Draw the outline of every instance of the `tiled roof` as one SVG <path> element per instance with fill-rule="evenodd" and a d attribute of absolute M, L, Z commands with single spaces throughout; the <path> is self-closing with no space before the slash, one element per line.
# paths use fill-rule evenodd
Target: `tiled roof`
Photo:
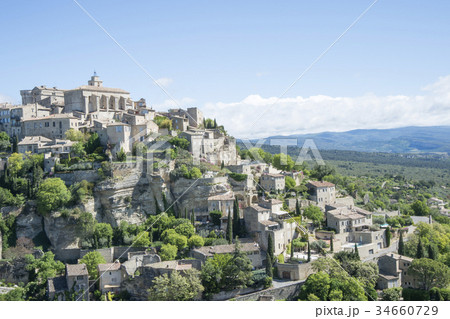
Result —
<path fill-rule="evenodd" d="M 24 145 L 33 144 L 41 142 L 43 142 L 47 143 L 52 141 L 51 139 L 41 136 L 26 136 L 17 144 L 20 145 Z"/>
<path fill-rule="evenodd" d="M 70 265 L 72 264 L 67 264 L 66 267 L 66 275 L 69 276 L 81 276 L 88 275 L 88 271 L 86 265 L 84 264 L 78 264 Z"/>
<path fill-rule="evenodd" d="M 67 289 L 67 284 L 65 276 L 58 276 L 60 277 L 49 278 L 48 281 L 48 289 L 50 293 L 63 291 Z"/>
<path fill-rule="evenodd" d="M 234 200 L 235 198 L 233 193 L 232 192 L 228 192 L 226 193 L 217 195 L 208 197 L 208 200 Z"/>
<path fill-rule="evenodd" d="M 120 269 L 121 265 L 119 262 L 115 262 L 117 263 L 111 263 L 99 264 L 98 267 L 98 271 L 100 272 L 111 271 L 115 271 Z"/>
<path fill-rule="evenodd" d="M 266 226 L 274 226 L 278 225 L 278 223 L 273 221 L 267 220 L 262 220 L 264 221 L 260 221 L 260 223 Z"/>
<path fill-rule="evenodd" d="M 329 183 L 331 182 L 321 181 L 310 181 L 307 183 L 315 187 L 335 187 L 335 184 Z"/>

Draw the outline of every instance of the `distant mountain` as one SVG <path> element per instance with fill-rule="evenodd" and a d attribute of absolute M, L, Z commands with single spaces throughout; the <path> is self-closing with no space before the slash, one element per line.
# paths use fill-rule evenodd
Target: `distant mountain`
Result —
<path fill-rule="evenodd" d="M 272 136 L 267 138 L 266 144 L 270 144 L 270 139 L 297 138 L 297 145 L 301 147 L 306 139 L 312 139 L 319 149 L 328 150 L 348 150 L 366 152 L 412 153 L 445 153 L 450 154 L 450 126 L 434 126 L 432 127 L 407 127 L 391 129 L 361 129 L 344 132 L 327 132 L 312 134 L 281 136 Z"/>

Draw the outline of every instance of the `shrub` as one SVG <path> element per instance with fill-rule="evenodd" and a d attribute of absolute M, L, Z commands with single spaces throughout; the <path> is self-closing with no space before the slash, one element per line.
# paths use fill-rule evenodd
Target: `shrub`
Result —
<path fill-rule="evenodd" d="M 247 174 L 233 173 L 229 173 L 228 175 L 233 179 L 236 181 L 241 182 L 241 181 L 245 181 L 247 178 Z"/>

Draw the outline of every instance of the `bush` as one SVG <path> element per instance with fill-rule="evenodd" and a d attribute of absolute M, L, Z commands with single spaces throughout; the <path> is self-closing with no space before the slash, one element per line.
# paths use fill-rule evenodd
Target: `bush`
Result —
<path fill-rule="evenodd" d="M 193 235 L 193 236 L 189 238 L 188 242 L 188 246 L 192 249 L 192 248 L 201 247 L 204 245 L 204 240 L 201 236 L 197 235 Z"/>
<path fill-rule="evenodd" d="M 429 301 L 430 297 L 429 292 L 425 291 L 426 290 L 421 290 L 409 288 L 405 288 L 402 292 L 402 296 L 405 301 Z"/>
<path fill-rule="evenodd" d="M 215 226 L 220 226 L 221 224 L 221 222 L 222 212 L 217 210 L 212 210 L 214 211 L 211 211 L 209 215 L 210 215 L 212 221 Z"/>
<path fill-rule="evenodd" d="M 173 138 L 168 141 L 168 142 L 174 146 L 178 147 L 182 149 L 188 150 L 189 144 L 190 144 L 188 140 L 184 138 L 174 137 Z"/>
<path fill-rule="evenodd" d="M 121 162 L 125 162 L 127 158 L 127 156 L 122 147 L 119 152 L 117 152 L 116 156 L 118 161 Z"/>
<path fill-rule="evenodd" d="M 394 287 L 396 288 L 392 288 L 384 289 L 382 293 L 382 300 L 385 301 L 399 301 L 401 296 L 402 296 L 402 288 L 400 287 Z"/>
<path fill-rule="evenodd" d="M 241 181 L 245 181 L 247 178 L 247 174 L 231 173 L 227 174 L 233 179 L 236 181 L 241 182 Z"/>
<path fill-rule="evenodd" d="M 71 195 L 64 182 L 59 178 L 49 178 L 44 181 L 40 186 L 36 196 L 37 198 L 37 208 L 39 213 L 43 215 L 50 213 L 50 212 L 62 207 L 64 205 L 71 199 Z"/>
<path fill-rule="evenodd" d="M 161 246 L 160 251 L 159 253 L 162 261 L 174 260 L 176 258 L 177 254 L 178 251 L 177 246 L 170 244 L 166 244 Z"/>

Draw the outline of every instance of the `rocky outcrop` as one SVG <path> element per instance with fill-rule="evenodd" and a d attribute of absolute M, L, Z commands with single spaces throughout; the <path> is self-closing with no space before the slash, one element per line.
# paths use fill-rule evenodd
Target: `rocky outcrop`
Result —
<path fill-rule="evenodd" d="M 29 273 L 26 269 L 26 263 L 24 258 L 17 258 L 11 261 L 0 261 L 0 280 L 7 283 L 12 283 L 16 284 L 20 283 L 24 283 L 24 284 L 28 283 L 28 277 Z"/>
<path fill-rule="evenodd" d="M 53 249 L 59 250 L 57 249 L 78 248 L 79 246 L 79 226 L 76 218 L 72 217 L 63 217 L 58 213 L 54 213 L 44 217 L 44 229 L 47 236 L 51 243 Z"/>
<path fill-rule="evenodd" d="M 38 214 L 36 209 L 36 205 L 34 201 L 28 201 L 25 206 L 17 216 L 16 221 L 16 234 L 17 238 L 24 237 L 31 239 L 35 238 L 37 235 L 43 231 L 43 217 L 39 214 Z"/>
<path fill-rule="evenodd" d="M 148 215 L 155 214 L 157 204 L 161 209 L 162 197 L 162 193 L 168 193 L 164 181 L 160 176 L 144 174 L 140 169 L 132 169 L 127 174 L 123 174 L 119 177 L 99 183 L 94 190 L 94 195 L 96 202 L 96 208 L 99 212 L 101 221 L 109 223 L 113 226 L 118 226 L 122 220 L 132 224 L 139 224 L 145 221 Z M 169 203 L 171 198 L 169 193 L 168 199 Z"/>
<path fill-rule="evenodd" d="M 197 180 L 181 178 L 171 184 L 171 192 L 174 198 L 178 200 L 176 204 L 178 211 L 182 212 L 186 209 L 189 212 L 194 209 L 196 216 L 208 215 L 208 197 L 225 193 L 231 190 L 231 187 L 228 181 L 227 177 L 217 177 L 213 178 L 202 178 Z"/>

